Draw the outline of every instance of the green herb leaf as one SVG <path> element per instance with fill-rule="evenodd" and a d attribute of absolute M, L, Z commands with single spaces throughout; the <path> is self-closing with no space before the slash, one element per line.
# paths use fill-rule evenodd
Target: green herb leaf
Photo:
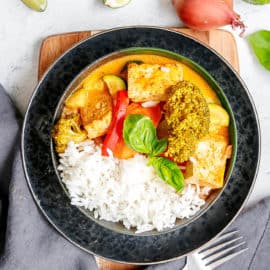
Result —
<path fill-rule="evenodd" d="M 155 156 L 160 154 L 167 149 L 167 139 L 158 140 L 156 132 L 156 129 L 153 124 L 150 118 L 144 115 L 140 114 L 132 114 L 128 115 L 124 122 L 123 135 L 126 144 L 130 146 L 134 150 L 140 153 L 143 153 L 151 156 Z"/>
<path fill-rule="evenodd" d="M 172 161 L 166 158 L 160 157 L 151 157 L 148 164 L 153 166 L 156 172 L 162 180 L 163 180 L 168 184 L 175 188 L 178 192 L 182 191 L 184 187 L 184 178 L 182 173 L 180 169 L 175 162 Z"/>
<path fill-rule="evenodd" d="M 253 50 L 259 61 L 266 69 L 270 70 L 270 31 L 264 30 L 260 30 L 248 36 L 247 38 L 249 42 L 253 49 Z"/>
<path fill-rule="evenodd" d="M 139 114 L 132 114 L 128 115 L 124 122 L 123 135 L 126 144 L 130 146 L 134 150 L 140 153 L 146 154 L 150 156 L 148 165 L 152 165 L 159 176 L 162 179 L 168 184 L 175 188 L 177 191 L 181 191 L 184 186 L 184 178 L 182 173 L 177 164 L 170 160 L 166 158 L 160 157 L 155 157 L 165 151 L 167 147 L 167 139 L 158 140 L 155 128 L 150 118 L 146 116 Z"/>
<path fill-rule="evenodd" d="M 244 0 L 245 2 L 257 5 L 262 5 L 270 3 L 270 0 Z"/>
<path fill-rule="evenodd" d="M 128 145 L 134 150 L 140 153 L 144 153 L 150 155 L 152 154 L 154 144 L 156 144 L 157 137 L 156 136 L 156 130 L 151 121 L 150 118 L 140 114 L 131 114 L 126 118 L 124 122 L 123 135 L 125 142 Z"/>
<path fill-rule="evenodd" d="M 155 143 L 152 150 L 151 156 L 156 156 L 160 154 L 166 150 L 167 146 L 167 139 L 165 138 L 163 139 L 159 140 L 158 139 Z"/>

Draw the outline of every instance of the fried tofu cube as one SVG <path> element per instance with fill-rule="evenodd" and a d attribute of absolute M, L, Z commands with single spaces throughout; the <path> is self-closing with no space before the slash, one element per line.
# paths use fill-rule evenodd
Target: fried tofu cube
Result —
<path fill-rule="evenodd" d="M 183 69 L 181 65 L 177 63 L 167 64 L 140 64 L 132 63 L 128 65 L 128 95 L 130 99 L 134 102 L 157 101 L 166 101 L 168 92 L 171 86 L 175 84 L 183 79 Z"/>
<path fill-rule="evenodd" d="M 185 175 L 186 182 L 192 184 L 198 184 L 201 186 L 206 186 L 210 187 L 214 189 L 223 187 L 224 183 L 224 176 L 226 165 L 226 160 L 230 157 L 231 153 L 231 147 L 228 143 L 228 138 L 218 135 L 209 135 L 199 142 L 196 149 L 194 154 L 187 163 Z"/>

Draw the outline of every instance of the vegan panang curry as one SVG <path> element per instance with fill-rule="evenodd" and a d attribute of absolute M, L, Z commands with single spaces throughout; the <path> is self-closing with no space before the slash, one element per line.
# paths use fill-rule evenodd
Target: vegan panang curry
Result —
<path fill-rule="evenodd" d="M 54 127 L 52 135 L 57 153 L 64 153 L 69 142 L 79 143 L 84 141 L 91 140 L 100 147 L 102 156 L 111 156 L 120 160 L 128 160 L 139 154 L 146 156 L 148 160 L 148 166 L 152 166 L 160 178 L 179 192 L 188 184 L 200 186 L 209 190 L 222 188 L 224 184 L 224 176 L 227 160 L 231 155 L 232 148 L 230 144 L 228 131 L 230 118 L 216 94 L 206 81 L 195 71 L 185 64 L 163 56 L 148 54 L 132 54 L 113 59 L 97 67 L 85 78 L 71 95 L 67 98 L 60 118 Z"/>

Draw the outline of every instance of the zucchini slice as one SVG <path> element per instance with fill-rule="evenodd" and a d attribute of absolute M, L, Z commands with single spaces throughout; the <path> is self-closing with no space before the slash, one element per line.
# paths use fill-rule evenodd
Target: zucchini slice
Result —
<path fill-rule="evenodd" d="M 126 83 L 122 78 L 116 75 L 110 74 L 103 76 L 103 79 L 108 88 L 109 92 L 114 99 L 116 98 L 116 93 L 121 90 L 127 90 Z"/>

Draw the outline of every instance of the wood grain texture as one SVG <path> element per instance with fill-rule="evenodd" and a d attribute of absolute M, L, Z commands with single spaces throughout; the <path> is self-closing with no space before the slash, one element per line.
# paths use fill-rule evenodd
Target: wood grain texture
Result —
<path fill-rule="evenodd" d="M 100 270 L 138 270 L 142 268 L 140 266 L 124 264 L 117 263 L 107 260 L 100 258 L 96 256 L 95 258 L 98 266 Z"/>
<path fill-rule="evenodd" d="M 89 37 L 94 34 L 98 33 L 100 31 L 84 31 L 82 32 L 77 32 L 60 34 L 47 37 L 41 44 L 39 60 L 38 71 L 38 78 L 39 80 L 53 62 L 67 50 L 73 46 L 80 41 Z M 222 55 L 238 72 L 239 70 L 238 56 L 237 49 L 235 39 L 231 33 L 224 30 L 213 30 L 205 32 L 200 32 L 185 28 L 170 28 L 170 29 L 184 33 L 192 37 L 197 39 L 206 44 L 207 44 Z M 97 257 L 96 258 L 97 263 L 100 270 L 131 270 L 140 269 L 139 266 L 116 263 Z"/>
<path fill-rule="evenodd" d="M 61 34 L 57 35 L 53 35 L 46 38 L 43 41 L 40 48 L 39 60 L 38 71 L 38 78 L 39 80 L 53 62 L 66 51 L 76 44 L 77 43 L 82 40 L 85 39 L 91 35 L 91 31 L 85 31 L 83 32 L 77 32 Z"/>

